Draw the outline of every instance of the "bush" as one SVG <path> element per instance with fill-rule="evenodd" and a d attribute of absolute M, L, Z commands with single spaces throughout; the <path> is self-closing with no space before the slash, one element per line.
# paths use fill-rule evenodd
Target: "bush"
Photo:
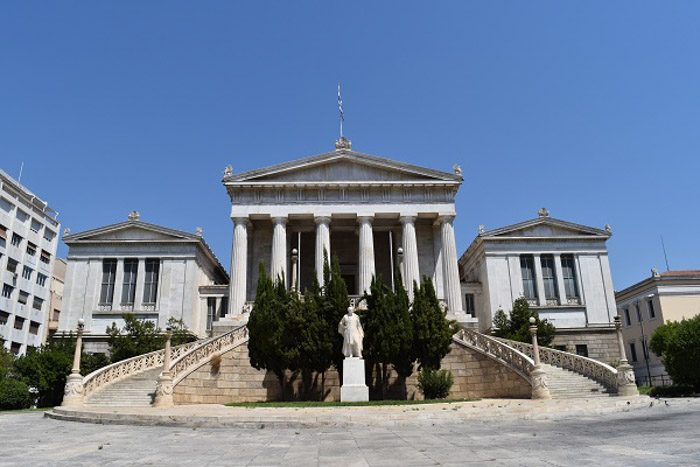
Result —
<path fill-rule="evenodd" d="M 164 332 L 152 321 L 140 319 L 131 313 L 126 313 L 122 315 L 125 324 L 121 330 L 114 322 L 105 330 L 109 337 L 111 361 L 116 362 L 164 348 L 165 338 Z M 188 330 L 183 321 L 171 317 L 167 324 L 171 327 L 172 333 L 171 345 L 175 346 L 197 340 L 196 336 Z"/>
<path fill-rule="evenodd" d="M 651 388 L 649 392 L 649 396 L 658 398 L 661 397 L 682 397 L 693 396 L 695 393 L 694 389 L 692 385 L 684 384 L 675 384 L 670 386 L 656 386 Z"/>
<path fill-rule="evenodd" d="M 679 322 L 670 322 L 659 327 L 654 333 L 650 342 L 650 347 L 653 352 L 662 357 L 666 369 L 676 385 L 688 385 L 694 387 L 695 391 L 700 391 L 700 314 L 691 319 L 685 319 Z"/>
<path fill-rule="evenodd" d="M 33 402 L 33 398 L 29 391 L 28 386 L 24 383 L 14 379 L 7 378 L 0 381 L 0 409 L 7 410 L 12 410 L 29 408 Z"/>
<path fill-rule="evenodd" d="M 420 369 L 418 376 L 418 387 L 425 399 L 444 399 L 449 395 L 450 389 L 454 381 L 453 375 L 447 370 L 434 370 L 427 368 Z"/>
<path fill-rule="evenodd" d="M 531 344 L 532 340 L 529 329 L 530 325 L 529 318 L 534 316 L 537 326 L 537 336 L 538 344 L 542 346 L 549 346 L 554 338 L 555 332 L 556 331 L 554 325 L 546 319 L 540 320 L 537 311 L 531 310 L 526 299 L 521 297 L 515 300 L 509 315 L 502 310 L 498 310 L 494 316 L 493 323 L 495 330 L 494 334 L 498 337 Z"/>

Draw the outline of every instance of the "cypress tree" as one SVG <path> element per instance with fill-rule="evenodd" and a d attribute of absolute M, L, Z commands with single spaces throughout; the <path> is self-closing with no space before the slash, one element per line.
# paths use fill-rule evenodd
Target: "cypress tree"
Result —
<path fill-rule="evenodd" d="M 434 289 L 431 279 L 424 277 L 420 288 L 414 286 L 414 300 L 411 312 L 414 333 L 413 338 L 413 347 L 415 355 L 421 369 L 439 370 L 442 358 L 449 353 L 453 335 L 456 331 L 456 325 L 445 318 L 446 313 L 441 308 Z"/>

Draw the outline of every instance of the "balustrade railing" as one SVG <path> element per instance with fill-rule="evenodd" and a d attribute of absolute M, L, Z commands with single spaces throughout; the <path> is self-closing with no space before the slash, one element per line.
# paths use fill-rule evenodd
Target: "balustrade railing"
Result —
<path fill-rule="evenodd" d="M 594 380 L 602 385 L 611 391 L 617 391 L 617 370 L 611 366 L 596 360 L 567 352 L 540 346 L 539 348 L 540 362 L 569 370 Z M 534 356 L 533 347 L 531 344 L 499 338 L 494 339 L 504 343 L 509 346 L 530 357 Z"/>
<path fill-rule="evenodd" d="M 534 367 L 534 360 L 518 349 L 511 346 L 492 337 L 470 329 L 463 329 L 452 337 L 457 342 L 472 348 L 482 353 L 491 358 L 496 360 L 510 368 L 529 382 L 532 383 L 530 374 Z"/>

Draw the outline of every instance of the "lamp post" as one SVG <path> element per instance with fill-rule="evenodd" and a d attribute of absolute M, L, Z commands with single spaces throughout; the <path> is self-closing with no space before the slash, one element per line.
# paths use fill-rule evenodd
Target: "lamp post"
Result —
<path fill-rule="evenodd" d="M 170 371 L 171 359 L 171 348 L 172 328 L 167 325 L 166 332 L 166 338 L 164 352 L 163 369 L 158 378 L 155 394 L 154 407 L 172 407 L 174 403 L 172 395 L 173 391 L 172 376 Z"/>
<path fill-rule="evenodd" d="M 541 367 L 539 352 L 539 347 L 537 339 L 537 329 L 536 320 L 533 316 L 529 318 L 529 330 L 532 337 L 533 353 L 534 367 L 530 373 L 532 384 L 532 399 L 550 399 L 551 397 L 547 384 L 546 372 Z"/>
<path fill-rule="evenodd" d="M 404 256 L 404 250 L 402 247 L 398 247 L 397 251 L 397 255 L 399 263 L 399 272 L 401 276 L 400 278 L 405 288 L 405 281 L 404 262 L 403 264 Z M 395 288 L 394 286 L 394 290 L 395 292 Z"/>
<path fill-rule="evenodd" d="M 633 368 L 628 362 L 626 355 L 621 328 L 621 319 L 619 315 L 614 317 L 614 319 L 620 356 L 620 361 L 617 367 L 617 388 L 619 396 L 634 396 L 639 395 L 635 380 Z"/>
<path fill-rule="evenodd" d="M 291 289 L 294 291 L 298 291 L 298 283 L 297 285 L 298 277 L 298 251 L 296 247 L 291 250 L 291 260 L 292 264 L 291 281 Z"/>
<path fill-rule="evenodd" d="M 67 377 L 62 404 L 65 407 L 72 407 L 81 406 L 83 402 L 83 395 L 84 389 L 83 382 L 83 378 L 80 373 L 80 363 L 82 351 L 82 337 L 84 329 L 84 319 L 79 318 L 77 327 L 77 336 L 72 368 L 70 375 Z"/>

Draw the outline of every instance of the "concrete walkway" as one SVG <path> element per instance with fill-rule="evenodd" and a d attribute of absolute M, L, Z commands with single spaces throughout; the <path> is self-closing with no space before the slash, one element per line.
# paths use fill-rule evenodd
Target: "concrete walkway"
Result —
<path fill-rule="evenodd" d="M 47 417 L 61 420 L 105 424 L 176 426 L 203 427 L 235 427 L 244 428 L 265 427 L 288 428 L 371 426 L 395 426 L 399 425 L 428 426 L 472 420 L 490 420 L 504 418 L 526 420 L 583 416 L 630 411 L 649 406 L 655 402 L 645 395 L 631 398 L 614 397 L 559 400 L 535 400 L 489 399 L 473 402 L 463 402 L 411 405 L 348 407 L 307 407 L 303 408 L 237 407 L 210 404 L 177 406 L 165 409 L 146 407 L 98 407 L 92 406 L 76 409 L 56 408 L 46 413 Z"/>

